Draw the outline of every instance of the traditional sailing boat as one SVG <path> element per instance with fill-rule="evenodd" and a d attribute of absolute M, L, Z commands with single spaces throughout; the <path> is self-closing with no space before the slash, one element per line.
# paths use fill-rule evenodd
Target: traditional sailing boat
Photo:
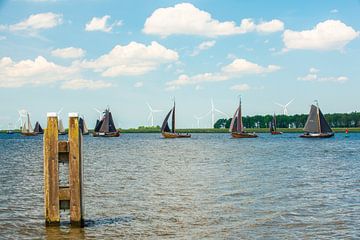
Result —
<path fill-rule="evenodd" d="M 84 118 L 81 118 L 80 116 L 79 123 L 79 127 L 81 130 L 83 135 L 88 135 L 89 133 L 87 126 L 85 122 Z"/>
<path fill-rule="evenodd" d="M 175 128 L 175 102 L 174 100 L 174 105 L 172 109 L 169 111 L 164 120 L 161 128 L 161 132 L 163 137 L 166 138 L 190 138 L 191 136 L 192 135 L 187 133 L 185 134 L 176 133 Z M 172 114 L 172 123 L 171 130 L 168 123 L 168 121 L 169 119 L 171 114 Z"/>
<path fill-rule="evenodd" d="M 278 135 L 283 133 L 276 130 L 277 126 L 276 116 L 274 112 L 273 118 L 269 125 L 270 131 L 271 134 L 274 135 Z"/>
<path fill-rule="evenodd" d="M 254 133 L 248 133 L 244 131 L 243 123 L 242 118 L 241 101 L 241 97 L 239 101 L 239 106 L 235 112 L 230 125 L 229 132 L 231 132 L 232 137 L 235 138 L 254 138 L 259 137 Z"/>
<path fill-rule="evenodd" d="M 39 123 L 38 121 L 37 121 L 34 128 L 34 132 L 36 132 L 38 134 L 43 134 L 44 133 L 43 129 Z"/>
<path fill-rule="evenodd" d="M 300 136 L 300 137 L 307 138 L 326 138 L 333 137 L 334 133 L 324 117 L 320 109 L 319 110 L 318 102 L 316 102 L 316 107 L 315 105 L 311 105 L 310 113 L 309 113 L 304 129 L 305 134 L 301 135 Z"/>
<path fill-rule="evenodd" d="M 61 135 L 65 135 L 66 133 L 65 129 L 63 125 L 62 119 L 59 119 L 58 124 L 58 134 Z"/>
<path fill-rule="evenodd" d="M 33 131 L 33 129 L 31 125 L 29 114 L 27 111 L 27 118 L 23 125 L 21 130 L 21 134 L 25 136 L 36 136 L 37 134 L 37 133 Z"/>
<path fill-rule="evenodd" d="M 119 131 L 116 128 L 113 120 L 112 115 L 109 109 L 106 109 L 102 118 L 101 121 L 97 121 L 93 134 L 94 137 L 119 137 L 120 135 Z"/>

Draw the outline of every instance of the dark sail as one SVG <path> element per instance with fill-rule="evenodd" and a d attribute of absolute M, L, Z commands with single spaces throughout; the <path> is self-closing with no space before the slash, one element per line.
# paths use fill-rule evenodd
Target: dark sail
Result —
<path fill-rule="evenodd" d="M 109 112 L 109 132 L 116 132 L 117 131 L 113 120 L 111 112 Z"/>
<path fill-rule="evenodd" d="M 172 121 L 172 129 L 171 129 L 173 134 L 174 132 L 175 134 L 175 101 L 174 104 L 173 110 Z"/>
<path fill-rule="evenodd" d="M 96 123 L 94 130 L 95 132 L 99 132 L 101 126 L 103 121 L 101 120 L 102 121 L 97 120 Z"/>
<path fill-rule="evenodd" d="M 271 131 L 276 131 L 276 126 L 277 124 L 276 119 L 276 115 L 274 114 L 271 124 Z"/>
<path fill-rule="evenodd" d="M 84 132 L 84 122 L 83 118 L 80 117 L 79 120 L 79 127 L 82 133 Z"/>
<path fill-rule="evenodd" d="M 323 115 L 320 109 L 319 110 L 319 115 L 320 121 L 321 133 L 331 133 L 332 131 L 331 127 L 329 125 Z"/>
<path fill-rule="evenodd" d="M 39 133 L 43 133 L 44 132 L 40 124 L 38 123 L 40 122 L 36 122 L 34 129 L 34 132 Z"/>
<path fill-rule="evenodd" d="M 161 129 L 162 132 L 169 132 L 171 131 L 169 127 L 168 120 L 169 119 L 171 112 L 175 109 L 171 109 L 167 115 L 166 116 L 163 122 Z"/>
<path fill-rule="evenodd" d="M 270 132 L 274 132 L 275 130 L 273 123 L 273 121 L 269 122 L 269 128 Z"/>
<path fill-rule="evenodd" d="M 320 125 L 318 117 L 318 109 L 315 105 L 311 105 L 310 113 L 309 113 L 304 129 L 305 132 L 314 133 L 319 133 L 320 131 Z"/>
<path fill-rule="evenodd" d="M 236 130 L 238 133 L 243 132 L 242 114 L 241 105 L 241 98 L 239 102 L 238 114 L 236 124 L 237 122 Z"/>
<path fill-rule="evenodd" d="M 97 126 L 98 130 L 97 129 L 94 131 L 98 132 L 107 133 L 111 132 L 115 132 L 117 131 L 113 120 L 111 112 L 110 113 L 109 109 L 106 109 L 104 115 L 102 119 Z"/>

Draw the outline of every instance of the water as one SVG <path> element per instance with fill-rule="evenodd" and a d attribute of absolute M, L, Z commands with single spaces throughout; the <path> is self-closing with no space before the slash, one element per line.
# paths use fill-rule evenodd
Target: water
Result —
<path fill-rule="evenodd" d="M 300 139 L 297 134 L 285 134 L 277 137 L 262 133 L 258 139 L 230 139 L 228 134 L 194 134 L 192 139 L 163 139 L 157 134 L 125 134 L 118 138 L 96 138 L 84 136 L 84 182 L 86 227 L 82 229 L 69 228 L 67 212 L 61 212 L 64 223 L 60 227 L 44 228 L 42 136 L 26 137 L 16 134 L 12 135 L 0 134 L 0 238 L 43 239 L 163 239 L 280 239 L 345 239 L 360 238 L 360 134 L 353 134 L 347 139 L 341 133 L 330 139 Z"/>

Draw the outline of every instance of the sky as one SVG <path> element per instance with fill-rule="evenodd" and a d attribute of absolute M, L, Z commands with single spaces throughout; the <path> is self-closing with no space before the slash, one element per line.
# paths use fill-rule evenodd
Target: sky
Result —
<path fill-rule="evenodd" d="M 84 116 L 91 129 L 99 115 L 93 108 L 104 109 L 109 106 L 113 114 L 116 127 L 127 128 L 150 124 L 148 102 L 155 110 L 164 110 L 154 114 L 154 123 L 159 126 L 176 98 L 178 128 L 197 127 L 197 121 L 194 116 L 204 116 L 200 121 L 200 127 L 211 127 L 211 117 L 208 113 L 213 99 L 215 108 L 231 116 L 237 107 L 239 95 L 242 100 L 243 115 L 282 113 L 283 109 L 274 103 L 284 104 L 295 99 L 288 107 L 289 114 L 308 113 L 310 105 L 317 99 L 324 113 L 359 111 L 360 67 L 360 0 L 337 1 L 333 0 L 305 1 L 235 1 L 197 0 L 193 1 L 137 0 L 130 1 L 100 0 L 79 1 L 61 0 L 0 0 L 0 129 L 7 129 L 10 122 L 13 126 L 19 117 L 18 110 L 25 109 L 29 112 L 33 122 L 38 121 L 45 127 L 47 112 L 56 112 L 63 108 L 61 115 L 67 127 L 67 112 L 77 112 Z M 223 116 L 216 114 L 215 119 Z"/>

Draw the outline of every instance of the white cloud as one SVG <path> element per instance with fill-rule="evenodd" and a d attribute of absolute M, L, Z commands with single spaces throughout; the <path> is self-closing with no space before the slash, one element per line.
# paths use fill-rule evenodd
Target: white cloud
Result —
<path fill-rule="evenodd" d="M 310 68 L 308 74 L 302 77 L 298 77 L 298 80 L 304 81 L 308 81 L 325 82 L 332 82 L 343 83 L 347 81 L 348 79 L 349 78 L 345 76 L 331 77 L 327 77 L 319 76 L 318 74 L 319 70 L 315 68 Z"/>
<path fill-rule="evenodd" d="M 55 82 L 60 80 L 64 80 L 71 75 L 77 72 L 77 68 L 70 66 L 71 67 L 66 67 L 58 65 L 52 62 L 47 61 L 44 57 L 40 56 L 33 60 L 23 60 L 18 62 L 14 62 L 11 58 L 7 57 L 3 57 L 0 61 L 0 88 L 11 88 L 20 87 L 26 85 L 36 85 L 47 84 Z"/>
<path fill-rule="evenodd" d="M 250 90 L 250 86 L 247 84 L 237 84 L 239 85 L 234 85 L 229 88 L 234 91 L 242 92 Z"/>
<path fill-rule="evenodd" d="M 212 40 L 214 41 L 205 41 L 199 44 L 194 50 L 191 54 L 191 56 L 195 56 L 199 54 L 201 51 L 206 50 L 213 47 L 216 43 L 216 41 Z"/>
<path fill-rule="evenodd" d="M 51 52 L 52 55 L 57 57 L 64 58 L 80 58 L 84 56 L 86 52 L 86 51 L 80 48 L 68 47 L 69 48 L 56 49 Z"/>
<path fill-rule="evenodd" d="M 147 46 L 143 44 L 135 42 L 132 42 L 127 45 L 117 45 L 107 54 L 103 55 L 96 60 L 84 61 L 81 65 L 85 68 L 90 68 L 97 72 L 101 72 L 101 75 L 107 77 L 114 77 L 124 75 L 142 75 L 157 68 L 159 65 L 177 61 L 179 57 L 177 52 L 166 48 L 158 43 L 154 42 Z"/>
<path fill-rule="evenodd" d="M 337 13 L 340 12 L 336 9 L 333 9 L 329 12 L 332 13 Z"/>
<path fill-rule="evenodd" d="M 143 87 L 144 83 L 143 85 L 143 82 L 139 81 L 141 82 L 136 82 L 134 85 L 135 88 L 139 88 Z"/>
<path fill-rule="evenodd" d="M 10 25 L 9 28 L 10 31 L 22 31 L 35 32 L 39 30 L 54 28 L 62 23 L 62 16 L 61 14 L 57 14 L 50 12 L 46 13 L 42 13 L 30 15 L 28 18 L 16 24 Z"/>
<path fill-rule="evenodd" d="M 263 22 L 257 25 L 256 28 L 257 31 L 263 33 L 271 33 L 281 31 L 285 30 L 284 29 L 284 23 L 281 21 L 277 19 L 275 19 L 268 22 Z"/>
<path fill-rule="evenodd" d="M 182 86 L 189 85 L 196 85 L 203 82 L 212 82 L 225 81 L 233 78 L 240 77 L 251 74 L 263 74 L 272 72 L 276 71 L 280 69 L 280 67 L 275 65 L 269 65 L 266 67 L 261 66 L 255 63 L 253 63 L 244 59 L 236 59 L 228 65 L 223 67 L 220 72 L 210 73 L 205 73 L 192 76 L 189 76 L 185 74 L 180 75 L 177 80 L 170 81 L 166 83 L 166 90 L 173 90 L 177 89 Z"/>
<path fill-rule="evenodd" d="M 289 30 L 285 30 L 283 36 L 283 41 L 287 50 L 292 49 L 301 49 L 324 50 L 338 50 L 343 48 L 347 44 L 359 36 L 359 32 L 357 32 L 351 27 L 346 25 L 338 20 L 327 20 L 317 24 L 313 29 L 309 30 L 300 31 L 300 32 Z"/>
<path fill-rule="evenodd" d="M 76 79 L 68 81 L 67 81 L 62 84 L 61 87 L 63 89 L 69 89 L 74 90 L 85 89 L 94 90 L 99 89 L 108 88 L 112 86 L 112 84 L 104 81 L 99 80 L 99 81 L 90 80 L 80 79 Z"/>
<path fill-rule="evenodd" d="M 180 3 L 172 7 L 155 9 L 151 16 L 147 18 L 142 31 L 147 34 L 153 34 L 165 37 L 175 34 L 198 35 L 212 37 L 230 35 L 247 33 L 253 31 L 266 32 L 281 31 L 279 25 L 282 21 L 278 20 L 273 20 L 268 23 L 266 22 L 261 23 L 257 26 L 251 19 L 242 19 L 240 25 L 236 25 L 236 23 L 232 21 L 228 21 L 220 22 L 219 20 L 213 19 L 210 13 L 201 10 L 189 3 Z"/>
<path fill-rule="evenodd" d="M 112 17 L 108 15 L 106 15 L 100 18 L 96 17 L 92 17 L 91 21 L 86 24 L 85 29 L 87 31 L 96 31 L 111 32 L 114 26 L 120 26 L 122 25 L 122 21 L 121 20 L 113 22 L 112 24 L 108 24 L 108 20 Z"/>

